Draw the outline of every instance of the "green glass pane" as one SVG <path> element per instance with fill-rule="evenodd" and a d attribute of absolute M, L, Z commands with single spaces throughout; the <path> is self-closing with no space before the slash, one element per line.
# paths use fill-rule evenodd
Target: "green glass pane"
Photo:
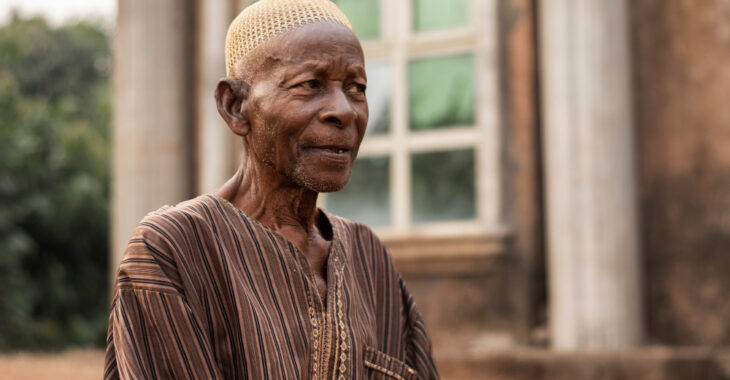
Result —
<path fill-rule="evenodd" d="M 379 36 L 379 0 L 334 0 L 333 2 L 338 5 L 341 10 L 346 14 L 359 38 L 374 38 Z"/>
<path fill-rule="evenodd" d="M 409 88 L 410 126 L 411 130 L 421 130 L 463 125 L 472 125 L 475 121 L 475 84 L 473 58 L 471 54 L 416 60 L 409 62 Z"/>
<path fill-rule="evenodd" d="M 422 30 L 439 29 L 458 26 L 465 26 L 468 22 L 468 6 L 469 0 L 414 0 L 414 26 L 415 30 Z"/>
<path fill-rule="evenodd" d="M 412 159 L 412 187 L 411 191 L 412 201 L 412 219 L 415 224 L 438 221 L 473 219 L 475 215 L 475 182 L 474 149 L 453 151 L 421 153 L 413 154 Z"/>
<path fill-rule="evenodd" d="M 372 158 L 360 158 L 356 160 L 349 183 L 343 190 L 328 195 L 327 208 L 335 214 L 371 225 L 390 225 L 389 157 Z"/>
<path fill-rule="evenodd" d="M 387 133 L 389 129 L 390 119 L 390 112 L 392 100 L 392 70 L 391 65 L 383 63 L 365 65 L 368 79 L 367 92 L 367 97 L 369 109 L 369 118 L 366 136 Z"/>

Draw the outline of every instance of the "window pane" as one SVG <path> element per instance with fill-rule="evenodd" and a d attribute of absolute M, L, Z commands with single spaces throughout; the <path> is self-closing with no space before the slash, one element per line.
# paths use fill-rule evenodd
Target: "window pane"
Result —
<path fill-rule="evenodd" d="M 411 130 L 420 130 L 461 125 L 472 125 L 475 121 L 475 83 L 472 54 L 426 59 L 411 61 L 409 65 L 409 86 L 410 126 Z"/>
<path fill-rule="evenodd" d="M 355 163 L 349 183 L 342 191 L 328 194 L 327 208 L 335 214 L 371 225 L 390 225 L 389 168 L 389 157 L 378 157 L 376 158 L 359 158 Z"/>
<path fill-rule="evenodd" d="M 437 29 L 458 26 L 465 26 L 468 22 L 468 4 L 469 0 L 414 0 L 414 26 L 415 30 L 422 30 Z"/>
<path fill-rule="evenodd" d="M 378 37 L 379 33 L 379 0 L 334 0 L 333 2 L 337 4 L 340 9 L 346 14 L 359 38 L 371 38 Z"/>
<path fill-rule="evenodd" d="M 411 192 L 413 204 L 412 215 L 414 224 L 437 221 L 471 219 L 475 217 L 475 184 L 474 149 L 453 151 L 420 153 L 412 155 L 412 187 Z"/>
<path fill-rule="evenodd" d="M 392 67 L 388 64 L 380 63 L 378 64 L 370 64 L 366 65 L 368 85 L 366 90 L 369 109 L 369 120 L 366 135 L 371 135 L 387 133 L 389 129 L 390 119 L 390 112 L 392 96 L 392 89 L 391 85 L 392 79 Z"/>

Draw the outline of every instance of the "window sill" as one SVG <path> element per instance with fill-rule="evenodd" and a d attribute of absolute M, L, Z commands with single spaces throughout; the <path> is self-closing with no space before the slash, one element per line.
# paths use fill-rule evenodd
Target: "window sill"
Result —
<path fill-rule="evenodd" d="M 437 276 L 475 276 L 482 275 L 492 272 L 497 266 L 500 259 L 505 253 L 508 240 L 508 235 L 499 234 L 484 236 L 430 237 L 391 238 L 384 241 L 399 271 L 404 277 Z"/>

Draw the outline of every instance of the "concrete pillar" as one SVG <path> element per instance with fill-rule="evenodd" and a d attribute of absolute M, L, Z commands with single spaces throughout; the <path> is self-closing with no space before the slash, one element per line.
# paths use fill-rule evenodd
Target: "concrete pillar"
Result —
<path fill-rule="evenodd" d="M 217 112 L 214 96 L 214 91 L 218 80 L 226 75 L 225 66 L 225 42 L 228 26 L 237 12 L 238 4 L 229 0 L 197 0 L 197 9 L 198 27 L 196 36 L 198 49 L 196 81 L 196 108 L 197 112 L 196 123 L 197 166 L 198 170 L 196 189 L 197 193 L 213 192 L 232 176 L 240 160 L 240 149 L 235 148 L 242 146 L 241 141 L 230 130 Z"/>
<path fill-rule="evenodd" d="M 118 5 L 117 29 L 114 38 L 114 67 L 113 74 L 114 96 L 113 137 L 112 233 L 112 266 L 114 274 L 133 229 L 145 214 L 167 204 L 174 204 L 191 196 L 193 180 L 193 156 L 191 145 L 193 111 L 192 102 L 193 22 L 192 2 L 188 0 L 119 0 Z"/>
<path fill-rule="evenodd" d="M 621 348 L 640 344 L 642 337 L 642 325 L 638 230 L 636 206 L 635 171 L 628 37 L 628 18 L 625 0 L 545 0 L 540 3 L 540 46 L 542 68 L 543 142 L 545 173 L 550 322 L 552 345 L 557 348 Z"/>

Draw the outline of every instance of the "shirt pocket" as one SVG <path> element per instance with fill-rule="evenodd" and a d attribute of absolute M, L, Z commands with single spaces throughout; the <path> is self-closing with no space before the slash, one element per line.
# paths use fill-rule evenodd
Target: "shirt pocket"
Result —
<path fill-rule="evenodd" d="M 363 352 L 363 362 L 365 367 L 369 369 L 369 379 L 376 379 L 390 380 L 394 379 L 401 380 L 421 380 L 420 376 L 413 369 L 403 362 L 372 347 L 366 345 Z"/>

